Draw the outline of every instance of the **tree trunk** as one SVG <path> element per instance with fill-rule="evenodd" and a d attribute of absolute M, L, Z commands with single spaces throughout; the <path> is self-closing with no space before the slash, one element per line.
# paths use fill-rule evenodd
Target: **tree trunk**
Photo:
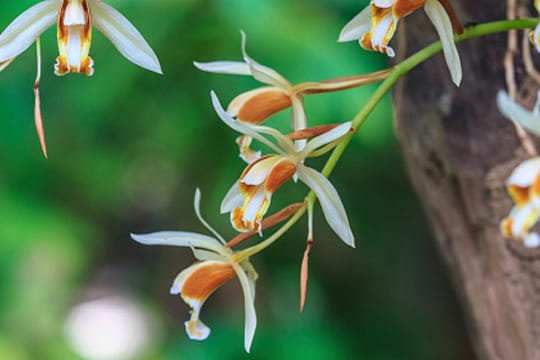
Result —
<path fill-rule="evenodd" d="M 499 222 L 509 211 L 512 205 L 504 184 L 511 171 L 527 157 L 511 123 L 499 114 L 495 101 L 498 90 L 506 88 L 504 65 L 507 34 L 499 34 L 469 41 L 459 45 L 465 78 L 459 89 L 451 83 L 442 55 L 429 60 L 406 76 L 396 87 L 394 93 L 397 115 L 397 134 L 412 181 L 424 205 L 433 227 L 443 257 L 447 264 L 468 318 L 472 342 L 478 358 L 503 360 L 540 359 L 540 250 L 526 249 L 520 244 L 503 238 L 499 232 Z M 462 21 L 483 22 L 506 18 L 506 0 L 453 0 L 454 5 Z M 417 12 L 406 19 L 400 32 L 399 50 L 409 43 L 408 54 L 435 39 L 435 31 L 425 15 Z M 531 108 L 538 86 L 524 74 L 520 57 L 517 53 L 518 93 Z M 521 47 L 522 33 L 518 36 Z"/>

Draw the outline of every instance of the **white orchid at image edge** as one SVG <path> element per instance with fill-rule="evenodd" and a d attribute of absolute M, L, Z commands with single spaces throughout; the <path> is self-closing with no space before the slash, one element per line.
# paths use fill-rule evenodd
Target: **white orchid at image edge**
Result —
<path fill-rule="evenodd" d="M 302 150 L 297 150 L 293 141 L 275 129 L 265 126 L 251 124 L 233 119 L 229 113 L 225 111 L 214 92 L 211 95 L 214 108 L 218 115 L 225 124 L 234 130 L 267 146 L 277 154 L 255 157 L 244 171 L 239 180 L 231 188 L 223 200 L 221 207 L 221 213 L 231 212 L 231 221 L 236 230 L 243 232 L 256 231 L 262 232 L 261 221 L 269 207 L 272 194 L 283 184 L 291 178 L 298 178 L 308 186 L 315 194 L 320 202 L 323 213 L 329 225 L 342 240 L 348 245 L 354 247 L 354 237 L 348 219 L 347 214 L 337 191 L 327 178 L 319 172 L 303 164 L 306 158 L 320 155 L 331 149 L 337 141 L 352 131 L 351 122 L 344 123 L 310 140 Z M 277 145 L 263 135 L 268 135 L 275 138 Z"/>
<path fill-rule="evenodd" d="M 113 8 L 100 0 L 45 0 L 31 7 L 18 16 L 0 35 L 0 64 L 7 65 L 20 54 L 32 45 L 46 29 L 57 23 L 57 35 L 59 54 L 56 60 L 55 69 L 55 74 L 62 75 L 69 73 L 83 73 L 90 76 L 94 71 L 93 66 L 94 62 L 89 55 L 92 35 L 92 27 L 97 28 L 107 37 L 124 57 L 133 63 L 148 70 L 161 74 L 162 70 L 158 59 L 154 52 L 140 33 L 123 15 Z M 39 92 L 36 91 L 36 125 L 43 152 L 47 156 L 39 106 Z M 39 85 L 41 59 L 38 45 L 38 73 L 35 88 Z"/>
<path fill-rule="evenodd" d="M 195 193 L 194 204 L 195 212 L 201 222 L 216 238 L 192 232 L 172 231 L 166 231 L 140 235 L 131 233 L 132 238 L 137 242 L 148 245 L 165 245 L 191 248 L 195 257 L 198 261 L 178 274 L 169 290 L 172 295 L 179 295 L 191 308 L 191 319 L 185 322 L 186 333 L 192 340 L 205 340 L 210 334 L 210 330 L 199 318 L 200 310 L 207 299 L 213 292 L 236 276 L 241 284 L 244 296 L 245 325 L 244 344 L 245 350 L 249 353 L 254 336 L 257 322 L 254 304 L 255 296 L 255 282 L 258 276 L 248 258 L 239 258 L 230 248 L 226 247 L 226 242 L 202 217 L 200 211 L 200 192 L 198 188 Z"/>
<path fill-rule="evenodd" d="M 452 80 L 458 87 L 462 79 L 462 69 L 458 51 L 454 42 L 454 27 L 461 31 L 461 27 L 448 1 L 432 0 L 371 0 L 370 5 L 363 10 L 342 29 L 338 41 L 343 42 L 357 40 L 363 49 L 382 52 L 390 57 L 395 57 L 395 50 L 388 45 L 394 34 L 401 19 L 413 12 L 423 7 L 428 17 L 434 26 L 440 38 L 442 44 L 444 57 L 451 75 Z"/>

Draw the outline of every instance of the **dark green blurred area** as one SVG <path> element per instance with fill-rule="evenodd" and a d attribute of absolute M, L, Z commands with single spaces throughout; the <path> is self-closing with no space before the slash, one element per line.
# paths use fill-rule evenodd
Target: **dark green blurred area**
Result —
<path fill-rule="evenodd" d="M 109 1 L 139 28 L 160 58 L 165 76 L 158 76 L 127 62 L 101 34 L 95 30 L 91 53 L 95 63 L 95 76 L 55 77 L 52 70 L 57 53 L 55 28 L 47 31 L 42 38 L 43 54 L 42 103 L 50 160 L 43 160 L 33 125 L 33 83 L 35 75 L 35 47 L 28 50 L 0 75 L 0 106 L 4 113 L 0 126 L 0 359 L 80 359 L 66 338 L 66 320 L 72 306 L 101 297 L 122 296 L 136 303 L 152 319 L 153 335 L 136 359 L 461 359 L 472 358 L 459 309 L 420 208 L 408 182 L 394 137 L 391 102 L 387 98 L 376 110 L 350 146 L 331 178 L 341 195 L 357 238 L 357 249 L 348 248 L 329 230 L 319 209 L 315 213 L 315 244 L 311 257 L 308 296 L 305 312 L 299 314 L 299 271 L 306 238 L 305 218 L 274 246 L 252 260 L 259 273 L 256 304 L 259 324 L 250 356 L 243 351 L 243 297 L 239 286 L 232 282 L 211 296 L 200 317 L 212 328 L 212 335 L 204 342 L 189 341 L 182 324 L 189 317 L 187 305 L 167 292 L 176 274 L 194 261 L 188 249 L 146 247 L 131 241 L 128 234 L 165 230 L 205 231 L 195 218 L 192 202 L 195 187 L 201 187 L 203 214 L 225 237 L 234 236 L 226 215 L 219 215 L 219 201 L 244 168 L 233 139 L 237 136 L 220 122 L 211 107 L 209 93 L 213 88 L 225 104 L 238 94 L 260 85 L 251 78 L 202 73 L 192 66 L 192 61 L 240 60 L 240 28 L 247 32 L 247 50 L 254 59 L 274 68 L 294 83 L 364 73 L 384 68 L 386 58 L 363 51 L 354 43 L 337 44 L 340 28 L 368 2 L 348 0 L 289 1 L 283 0 L 259 0 L 199 1 L 195 0 Z M 374 85 L 341 93 L 308 97 L 305 104 L 311 125 L 350 120 L 374 90 Z M 307 190 L 303 184 L 287 184 L 274 195 L 271 212 L 293 201 L 301 201 Z M 34 1 L 7 1 L 0 15 L 1 29 Z M 280 114 L 271 124 L 287 123 L 288 114 Z M 314 160 L 310 165 L 320 168 L 324 162 Z"/>

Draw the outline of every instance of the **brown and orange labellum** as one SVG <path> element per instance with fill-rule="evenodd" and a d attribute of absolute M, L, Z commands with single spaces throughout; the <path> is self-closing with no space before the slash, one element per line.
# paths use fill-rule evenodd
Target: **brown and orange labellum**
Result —
<path fill-rule="evenodd" d="M 264 87 L 244 93 L 233 99 L 228 108 L 228 112 L 239 120 L 253 124 L 260 124 L 269 117 L 285 109 L 289 108 L 292 104 L 289 93 L 282 89 L 274 87 Z"/>

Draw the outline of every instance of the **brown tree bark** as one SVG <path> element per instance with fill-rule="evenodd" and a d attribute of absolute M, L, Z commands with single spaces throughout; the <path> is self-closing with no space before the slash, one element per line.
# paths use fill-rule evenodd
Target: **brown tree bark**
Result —
<path fill-rule="evenodd" d="M 540 359 L 540 251 L 527 249 L 519 244 L 503 238 L 499 232 L 499 222 L 509 211 L 512 205 L 504 185 L 506 179 L 514 168 L 527 157 L 511 123 L 499 114 L 495 101 L 498 90 L 506 88 L 503 62 L 507 44 L 507 33 L 469 41 L 458 45 L 463 62 L 464 78 L 461 87 L 457 88 L 452 84 L 442 56 L 431 59 L 407 75 L 396 87 L 394 93 L 397 116 L 397 134 L 412 181 L 424 205 L 433 227 L 439 247 L 461 298 L 468 320 L 473 345 L 479 359 L 515 360 L 522 359 Z M 506 18 L 506 0 L 453 0 L 454 5 L 462 21 L 482 22 Z M 400 51 L 408 43 L 408 54 L 435 39 L 433 27 L 420 11 L 406 19 L 399 41 Z M 516 53 L 518 93 L 521 100 L 531 106 L 539 86 L 525 75 L 519 55 Z M 519 33 L 519 45 L 523 37 Z"/>

